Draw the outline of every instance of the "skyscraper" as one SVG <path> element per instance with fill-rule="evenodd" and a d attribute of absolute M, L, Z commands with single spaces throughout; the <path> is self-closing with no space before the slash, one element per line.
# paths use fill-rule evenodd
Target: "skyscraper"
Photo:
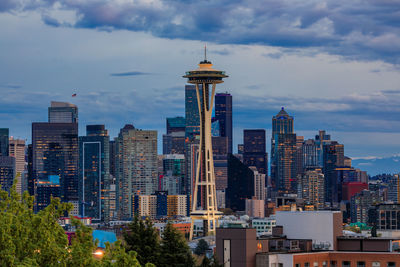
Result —
<path fill-rule="evenodd" d="M 228 157 L 228 185 L 226 191 L 226 207 L 231 209 L 234 211 L 245 211 L 245 203 L 246 199 L 251 199 L 255 195 L 254 172 L 249 167 L 244 164 L 237 158 L 231 154 Z"/>
<path fill-rule="evenodd" d="M 344 162 L 344 146 L 335 141 L 331 141 L 323 145 L 323 172 L 325 176 L 325 201 L 332 203 L 340 201 L 338 196 L 340 184 L 339 184 L 335 170 L 338 166 L 339 167 L 343 166 Z"/>
<path fill-rule="evenodd" d="M 15 158 L 16 160 L 16 178 L 17 182 L 16 187 L 17 192 L 21 194 L 23 193 L 23 189 L 27 187 L 25 179 L 25 140 L 17 139 L 13 139 L 12 136 L 9 140 L 9 155 Z"/>
<path fill-rule="evenodd" d="M 90 217 L 96 221 L 107 221 L 110 219 L 109 204 L 109 194 L 111 183 L 109 169 L 110 162 L 109 157 L 109 137 L 104 125 L 86 125 L 86 136 L 79 137 L 79 153 L 80 157 L 79 164 L 79 208 L 81 215 Z"/>
<path fill-rule="evenodd" d="M 59 176 L 61 191 L 61 199 L 66 202 L 71 201 L 75 203 L 78 201 L 78 161 L 79 157 L 78 150 L 78 123 L 32 123 L 32 167 L 33 183 L 40 181 L 49 181 L 50 177 Z"/>
<path fill-rule="evenodd" d="M 186 126 L 185 129 L 185 134 L 187 138 L 192 139 L 195 135 L 199 135 L 200 133 L 200 122 L 199 109 L 197 104 L 196 87 L 195 85 L 185 85 L 185 122 Z M 200 95 L 201 97 L 201 93 L 200 91 Z"/>
<path fill-rule="evenodd" d="M 308 204 L 314 205 L 318 209 L 324 209 L 324 204 L 325 196 L 324 198 L 325 188 L 324 184 L 325 182 L 324 176 L 321 169 L 307 169 L 301 176 L 298 182 L 298 197 L 303 199 Z"/>
<path fill-rule="evenodd" d="M 264 129 L 248 129 L 244 131 L 244 144 L 243 159 L 243 163 L 249 167 L 252 166 L 256 167 L 258 172 L 264 174 L 268 174 L 268 165 L 266 149 L 266 133 Z"/>
<path fill-rule="evenodd" d="M 140 194 L 149 195 L 155 192 L 157 188 L 158 175 L 157 162 L 157 131 L 136 129 L 133 125 L 126 125 L 121 131 L 116 141 L 117 145 L 117 159 L 116 164 L 117 186 L 117 196 L 119 215 L 120 219 L 127 219 L 132 218 L 133 213 L 132 208 L 132 199 L 135 194 Z"/>
<path fill-rule="evenodd" d="M 199 157 L 197 166 L 195 186 L 193 196 L 191 217 L 192 223 L 190 234 L 190 239 L 192 238 L 194 221 L 197 219 L 203 220 L 203 235 L 215 234 L 215 230 L 218 224 L 218 218 L 223 214 L 217 210 L 217 206 L 213 157 L 211 133 L 211 118 L 212 114 L 215 91 L 217 83 L 222 83 L 224 78 L 228 77 L 224 71 L 220 71 L 212 68 L 212 63 L 206 59 L 205 53 L 205 59 L 198 64 L 199 68 L 195 70 L 186 72 L 186 76 L 182 76 L 188 79 L 188 83 L 194 84 L 196 88 L 197 103 L 197 107 L 199 111 L 200 118 L 199 122 L 200 126 L 200 134 Z M 200 191 L 201 207 L 197 207 L 197 198 L 200 186 Z M 188 125 L 188 119 L 186 116 L 186 125 Z M 210 96 L 210 89 L 212 90 Z"/>
<path fill-rule="evenodd" d="M 186 125 L 184 117 L 175 117 L 171 118 L 166 118 L 166 127 L 167 133 L 163 135 L 163 154 L 184 154 L 185 148 L 185 129 Z"/>
<path fill-rule="evenodd" d="M 295 134 L 293 132 L 293 119 L 282 107 L 281 111 L 277 115 L 272 118 L 272 127 L 271 152 L 271 176 L 272 184 L 275 188 L 275 190 L 283 192 L 297 192 L 296 178 L 296 150 L 297 152 L 296 143 L 297 139 Z"/>
<path fill-rule="evenodd" d="M 220 136 L 223 137 L 227 137 L 228 139 L 228 153 L 232 153 L 232 138 L 233 134 L 232 129 L 232 97 L 230 94 L 226 93 L 220 93 L 215 95 L 215 119 L 219 121 L 220 127 Z"/>
<path fill-rule="evenodd" d="M 8 156 L 9 154 L 9 129 L 7 128 L 0 128 L 0 156 Z"/>
<path fill-rule="evenodd" d="M 164 156 L 163 161 L 163 176 L 161 180 L 161 190 L 168 191 L 168 195 L 180 195 L 184 193 L 184 188 L 185 168 L 184 170 L 185 164 L 184 165 L 185 160 L 184 155 L 178 154 L 169 154 Z"/>
<path fill-rule="evenodd" d="M 48 109 L 48 121 L 51 123 L 78 123 L 78 109 L 76 105 L 69 103 L 65 102 L 61 102 L 51 101 L 51 105 Z"/>
<path fill-rule="evenodd" d="M 14 179 L 16 174 L 15 169 L 15 159 L 14 157 L 4 156 L 0 156 L 0 183 L 1 189 L 6 191 L 9 192 L 13 184 Z"/>
<path fill-rule="evenodd" d="M 185 130 L 186 124 L 185 119 L 184 117 L 176 116 L 178 117 L 167 118 L 166 121 L 166 126 L 167 134 L 169 134 L 175 132 L 184 132 Z"/>

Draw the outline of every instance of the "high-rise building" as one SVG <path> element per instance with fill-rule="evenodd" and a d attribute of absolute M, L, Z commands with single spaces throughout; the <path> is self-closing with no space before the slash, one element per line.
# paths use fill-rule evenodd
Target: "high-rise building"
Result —
<path fill-rule="evenodd" d="M 303 168 L 304 170 L 303 164 L 303 160 L 302 156 L 303 156 L 302 152 L 303 150 L 304 136 L 296 136 L 296 160 L 295 158 L 296 166 L 296 178 L 303 173 Z"/>
<path fill-rule="evenodd" d="M 149 195 L 155 192 L 157 188 L 158 174 L 157 161 L 157 131 L 136 129 L 133 125 L 127 125 L 121 130 L 117 139 L 117 150 L 116 173 L 117 193 L 119 216 L 122 219 L 129 219 L 132 215 L 132 199 L 135 194 L 140 194 Z"/>
<path fill-rule="evenodd" d="M 9 154 L 9 129 L 7 128 L 0 128 L 0 156 L 8 156 Z"/>
<path fill-rule="evenodd" d="M 109 167 L 110 163 L 109 154 L 109 136 L 107 131 L 103 125 L 86 125 L 86 136 L 79 137 L 79 153 L 80 157 L 79 166 L 79 194 L 80 214 L 83 216 L 90 217 L 95 221 L 106 221 L 110 220 L 110 215 L 109 194 L 111 185 Z"/>
<path fill-rule="evenodd" d="M 396 203 L 400 203 L 400 174 L 394 174 L 388 182 L 388 200 Z"/>
<path fill-rule="evenodd" d="M 265 216 L 265 203 L 263 200 L 259 200 L 259 199 L 254 198 L 252 199 L 246 199 L 245 202 L 245 209 L 246 215 L 247 215 L 251 218 L 264 218 Z"/>
<path fill-rule="evenodd" d="M 232 153 L 232 139 L 233 135 L 232 126 L 232 95 L 231 95 L 227 93 L 220 93 L 215 95 L 215 119 L 219 121 L 220 131 L 220 136 L 223 137 L 227 137 L 228 139 L 228 153 Z"/>
<path fill-rule="evenodd" d="M 134 217 L 134 214 L 138 214 L 141 217 L 147 217 L 151 219 L 155 219 L 157 215 L 157 196 L 155 195 L 132 195 L 132 213 L 130 217 Z"/>
<path fill-rule="evenodd" d="M 185 128 L 186 126 L 184 117 L 175 117 L 171 118 L 166 118 L 166 125 L 167 133 L 163 135 L 163 154 L 184 154 L 185 148 Z"/>
<path fill-rule="evenodd" d="M 78 109 L 76 105 L 69 103 L 65 102 L 61 102 L 51 101 L 51 105 L 48 109 L 48 121 L 51 123 L 78 123 Z"/>
<path fill-rule="evenodd" d="M 60 180 L 58 175 L 54 175 L 53 177 L 52 175 L 48 177 L 48 180 L 38 180 L 36 181 L 35 190 L 36 191 L 35 196 L 35 212 L 40 212 L 38 211 L 42 210 L 48 206 L 51 202 L 51 198 L 61 198 L 61 191 Z"/>
<path fill-rule="evenodd" d="M 199 156 L 196 173 L 196 177 L 192 205 L 192 210 L 191 214 L 192 224 L 190 234 L 190 240 L 193 236 L 193 231 L 194 221 L 199 219 L 203 220 L 203 235 L 213 235 L 218 224 L 218 220 L 223 214 L 217 210 L 217 204 L 215 182 L 215 177 L 211 133 L 211 121 L 216 84 L 223 82 L 223 78 L 229 77 L 223 71 L 217 70 L 212 68 L 212 63 L 206 59 L 205 53 L 205 59 L 198 64 L 199 68 L 195 70 L 186 72 L 184 78 L 188 78 L 188 83 L 194 84 L 196 89 L 197 103 L 197 108 L 199 112 L 200 118 L 198 122 L 200 126 L 200 135 Z M 197 196 L 200 195 L 201 203 L 201 207 L 197 206 Z M 186 117 L 186 124 L 188 128 L 188 117 Z"/>
<path fill-rule="evenodd" d="M 266 133 L 264 129 L 245 129 L 244 132 L 244 144 L 243 159 L 243 163 L 249 167 L 252 166 L 256 167 L 259 173 L 266 174 L 267 176 L 268 170 L 268 162 L 267 158 L 268 158 L 266 151 Z"/>
<path fill-rule="evenodd" d="M 12 136 L 9 140 L 9 155 L 15 158 L 16 160 L 16 180 L 17 182 L 16 187 L 16 191 L 21 194 L 23 193 L 23 188 L 24 188 L 28 187 L 24 184 L 26 179 L 25 174 L 25 167 L 26 163 L 25 160 L 25 140 L 19 139 L 13 139 Z"/>
<path fill-rule="evenodd" d="M 389 203 L 382 203 L 370 207 L 369 214 L 369 224 L 376 226 L 376 230 L 400 230 L 400 204 L 396 203 L 397 204 Z"/>
<path fill-rule="evenodd" d="M 325 176 L 325 202 L 335 203 L 340 202 L 338 189 L 340 186 L 337 180 L 337 174 L 335 171 L 335 169 L 344 165 L 344 146 L 335 141 L 331 141 L 323 144 L 323 172 Z"/>
<path fill-rule="evenodd" d="M 331 181 L 331 189 L 333 202 L 335 202 L 340 203 L 343 199 L 344 201 L 343 190 L 343 184 L 346 183 L 355 182 L 359 182 L 358 179 L 357 171 L 353 168 L 349 167 L 338 167 L 334 169 L 333 176 L 333 181 Z"/>
<path fill-rule="evenodd" d="M 32 196 L 34 196 L 35 192 L 34 191 L 35 183 L 35 179 L 33 171 L 33 149 L 32 144 L 29 144 L 27 148 L 27 187 L 28 193 Z"/>
<path fill-rule="evenodd" d="M 297 145 L 297 139 L 296 135 L 293 131 L 293 117 L 288 114 L 283 107 L 278 114 L 272 118 L 272 127 L 273 125 L 271 144 L 271 176 L 272 184 L 277 191 L 286 192 L 293 192 L 297 191 L 297 187 L 296 183 L 297 177 L 296 161 Z"/>
<path fill-rule="evenodd" d="M 244 164 L 237 158 L 231 154 L 228 157 L 228 185 L 226 191 L 226 207 L 231 209 L 234 211 L 245 211 L 245 199 L 251 199 L 255 195 L 254 188 L 255 188 L 254 181 L 254 172 L 249 167 Z"/>
<path fill-rule="evenodd" d="M 180 154 L 171 154 L 167 155 L 164 155 L 163 162 L 163 175 L 161 179 L 161 191 L 167 191 L 171 195 L 180 195 L 184 193 L 185 164 L 185 160 L 184 155 Z"/>
<path fill-rule="evenodd" d="M 325 184 L 324 176 L 321 169 L 307 169 L 301 176 L 298 182 L 298 197 L 304 199 L 305 203 L 308 204 L 314 205 L 315 208 L 320 209 L 324 209 L 324 202 L 325 198 L 324 195 L 325 191 L 324 182 Z"/>
<path fill-rule="evenodd" d="M 350 211 L 351 221 L 352 223 L 359 222 L 364 223 L 368 223 L 369 209 L 374 205 L 372 204 L 380 203 L 381 199 L 378 193 L 367 190 L 364 190 L 359 193 L 355 195 L 351 198 L 350 207 Z"/>
<path fill-rule="evenodd" d="M 78 142 L 78 123 L 32 123 L 32 174 L 34 187 L 37 181 L 49 181 L 50 177 L 58 176 L 60 181 L 61 193 L 61 200 L 67 202 L 78 201 L 78 161 L 79 157 Z"/>
<path fill-rule="evenodd" d="M 190 139 L 192 139 L 195 135 L 199 135 L 200 133 L 200 121 L 199 110 L 197 100 L 196 86 L 194 85 L 185 85 L 185 125 L 186 123 L 185 130 L 186 136 Z M 199 92 L 200 96 L 202 99 L 201 95 L 202 92 L 200 92 Z M 201 91 L 201 85 L 199 85 L 200 89 L 200 91 Z"/>
<path fill-rule="evenodd" d="M 167 198 L 168 212 L 168 216 L 169 218 L 173 218 L 182 216 L 186 216 L 187 212 L 187 196 L 185 195 L 168 195 Z"/>
<path fill-rule="evenodd" d="M 6 156 L 0 156 L 0 182 L 1 190 L 5 190 L 5 191 L 9 192 L 13 184 L 14 179 L 16 174 L 16 162 L 14 157 Z"/>
<path fill-rule="evenodd" d="M 163 154 L 184 154 L 185 148 L 185 132 L 183 131 L 181 132 L 172 132 L 168 134 L 164 134 L 163 137 Z"/>
<path fill-rule="evenodd" d="M 185 123 L 185 118 L 183 117 L 178 116 L 178 117 L 167 118 L 166 121 L 166 126 L 167 134 L 170 134 L 174 132 L 185 132 L 186 122 Z"/>
<path fill-rule="evenodd" d="M 265 181 L 266 181 L 265 174 L 259 173 L 255 167 L 250 167 L 254 174 L 254 194 L 253 198 L 256 198 L 254 199 L 265 201 L 266 197 L 265 190 L 266 190 L 266 186 Z"/>

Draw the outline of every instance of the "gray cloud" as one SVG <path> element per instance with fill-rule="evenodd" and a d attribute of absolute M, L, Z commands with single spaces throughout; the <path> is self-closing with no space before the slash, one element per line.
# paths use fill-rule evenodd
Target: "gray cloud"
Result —
<path fill-rule="evenodd" d="M 296 1 L 268 0 L 260 1 L 256 0 L 185 1 L 172 0 L 111 2 L 104 0 L 90 1 L 45 0 L 17 1 L 3 0 L 0 5 L 0 12 L 36 9 L 40 12 L 50 12 L 57 7 L 61 9 L 75 12 L 77 20 L 71 25 L 80 28 L 90 28 L 109 31 L 122 29 L 136 31 L 148 32 L 158 37 L 208 41 L 224 44 L 253 44 L 268 45 L 289 48 L 316 48 L 320 51 L 343 56 L 344 58 L 360 60 L 374 60 L 378 59 L 395 64 L 400 64 L 400 2 L 385 0 L 350 1 L 344 0 L 332 0 L 322 1 L 316 0 Z M 67 26 L 54 17 L 42 16 L 43 21 L 48 25 L 55 26 Z M 203 18 L 207 13 L 207 19 Z"/>
<path fill-rule="evenodd" d="M 0 84 L 0 88 L 16 89 L 18 89 L 22 87 L 21 85 L 15 84 Z"/>
<path fill-rule="evenodd" d="M 131 71 L 129 72 L 125 72 L 115 73 L 111 73 L 110 76 L 119 77 L 132 76 L 149 75 L 150 73 L 135 71 Z"/>

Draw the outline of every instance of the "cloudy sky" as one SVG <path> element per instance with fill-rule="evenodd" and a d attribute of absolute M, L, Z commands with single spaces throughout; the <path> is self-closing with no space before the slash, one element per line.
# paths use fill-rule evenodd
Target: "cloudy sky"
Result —
<path fill-rule="evenodd" d="M 47 108 L 51 100 L 69 101 L 79 106 L 80 134 L 84 134 L 84 124 L 104 123 L 114 137 L 125 123 L 132 123 L 138 128 L 158 130 L 160 135 L 165 131 L 165 117 L 184 115 L 184 72 L 194 68 L 202 58 L 204 43 L 208 48 L 208 57 L 218 69 L 225 70 L 230 77 L 219 87 L 219 91 L 229 91 L 234 97 L 234 144 L 241 143 L 243 128 L 266 128 L 270 137 L 271 118 L 283 106 L 295 119 L 295 131 L 309 139 L 320 129 L 325 129 L 336 139 L 345 145 L 345 153 L 352 157 L 384 157 L 400 153 L 400 0 L 291 0 L 246 0 L 181 1 L 169 0 L 0 0 L 0 127 L 9 127 L 12 135 L 30 140 L 31 121 L 47 121 Z M 71 98 L 72 93 L 77 93 L 77 97 Z"/>

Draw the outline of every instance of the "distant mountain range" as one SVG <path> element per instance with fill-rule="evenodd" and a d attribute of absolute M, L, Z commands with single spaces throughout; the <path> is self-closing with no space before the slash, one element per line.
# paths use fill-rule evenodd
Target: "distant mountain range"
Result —
<path fill-rule="evenodd" d="M 365 158 L 353 159 L 352 162 L 353 167 L 358 168 L 365 171 L 371 176 L 384 173 L 400 173 L 400 154 L 399 154 L 389 157 L 379 158 L 381 157 L 371 157 Z"/>

